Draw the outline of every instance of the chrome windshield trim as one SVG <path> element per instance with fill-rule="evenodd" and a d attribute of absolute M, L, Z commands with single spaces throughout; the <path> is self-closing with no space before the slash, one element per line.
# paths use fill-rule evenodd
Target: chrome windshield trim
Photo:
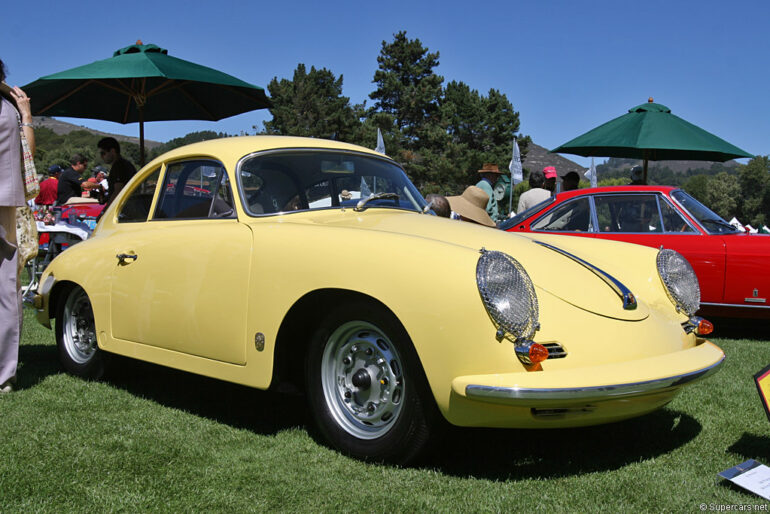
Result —
<path fill-rule="evenodd" d="M 719 361 L 705 368 L 688 373 L 654 380 L 631 383 L 569 388 L 531 388 L 487 386 L 472 384 L 466 386 L 466 396 L 472 399 L 484 400 L 503 401 L 507 400 L 514 404 L 518 400 L 588 400 L 600 398 L 620 398 L 653 393 L 662 390 L 683 385 L 705 377 L 715 372 L 722 364 L 724 360 L 724 355 Z"/>
<path fill-rule="evenodd" d="M 633 310 L 637 308 L 637 302 L 633 293 L 625 285 L 608 273 L 592 264 L 562 249 L 544 242 L 533 240 L 533 242 L 563 255 L 580 264 L 591 271 L 606 283 L 622 300 L 624 310 Z"/>

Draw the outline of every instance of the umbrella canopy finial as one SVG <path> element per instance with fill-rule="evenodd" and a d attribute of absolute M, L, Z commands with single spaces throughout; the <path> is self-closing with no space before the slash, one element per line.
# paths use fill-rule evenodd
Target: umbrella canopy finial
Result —
<path fill-rule="evenodd" d="M 138 39 L 135 44 L 138 45 L 143 45 L 143 43 L 141 39 Z"/>
<path fill-rule="evenodd" d="M 649 97 L 648 99 L 648 103 L 652 103 L 654 102 L 653 97 Z"/>

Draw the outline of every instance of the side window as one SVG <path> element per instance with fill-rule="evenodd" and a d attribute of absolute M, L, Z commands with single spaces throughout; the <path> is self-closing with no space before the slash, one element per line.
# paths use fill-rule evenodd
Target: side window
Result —
<path fill-rule="evenodd" d="M 658 209 L 656 195 L 596 195 L 595 200 L 599 230 L 603 232 L 646 233 L 650 232 L 657 233 L 662 232 L 662 225 Z"/>
<path fill-rule="evenodd" d="M 206 160 L 195 160 L 171 163 L 167 167 L 166 172 L 159 200 L 154 215 L 154 219 L 190 219 L 235 217 L 231 187 L 224 167 L 218 162 Z"/>
<path fill-rule="evenodd" d="M 131 192 L 122 206 L 118 216 L 118 223 L 137 222 L 142 222 L 147 221 L 150 212 L 150 208 L 158 181 L 160 172 L 160 167 L 153 172 Z"/>
<path fill-rule="evenodd" d="M 569 202 L 554 208 L 532 225 L 532 230 L 549 231 L 562 231 L 585 232 L 591 231 L 590 203 L 588 197 L 584 197 Z"/>
<path fill-rule="evenodd" d="M 687 233 L 694 233 L 695 231 L 687 222 L 676 209 L 669 204 L 665 199 L 661 198 L 660 197 L 659 202 L 663 219 L 664 227 L 666 232 Z"/>

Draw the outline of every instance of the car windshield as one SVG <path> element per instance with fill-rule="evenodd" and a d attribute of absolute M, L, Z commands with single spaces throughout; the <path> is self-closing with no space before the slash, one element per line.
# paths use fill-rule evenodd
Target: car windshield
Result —
<path fill-rule="evenodd" d="M 544 208 L 547 205 L 555 201 L 556 197 L 552 196 L 545 200 L 517 214 L 513 217 L 500 223 L 499 228 L 503 230 L 507 230 L 512 227 L 522 222 L 533 214 Z"/>
<path fill-rule="evenodd" d="M 336 151 L 312 150 L 287 150 L 263 153 L 245 158 L 239 166 L 237 178 L 245 209 L 249 215 L 259 215 L 332 208 L 355 207 L 361 200 L 370 198 L 365 208 L 377 207 L 403 209 L 421 212 L 427 203 L 399 166 L 388 160 L 368 155 Z"/>
<path fill-rule="evenodd" d="M 739 232 L 739 230 L 691 196 L 682 190 L 676 190 L 671 193 L 672 197 L 699 222 L 706 231 L 711 234 L 717 234 L 734 233 Z"/>

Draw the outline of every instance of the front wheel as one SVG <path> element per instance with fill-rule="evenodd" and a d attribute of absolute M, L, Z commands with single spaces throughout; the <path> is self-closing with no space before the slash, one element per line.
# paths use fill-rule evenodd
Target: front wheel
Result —
<path fill-rule="evenodd" d="M 390 313 L 378 307 L 349 303 L 337 309 L 323 321 L 312 342 L 307 361 L 308 395 L 316 422 L 322 434 L 331 444 L 347 454 L 360 458 L 404 464 L 414 459 L 425 448 L 435 424 L 435 406 L 415 351 L 403 327 Z"/>
<path fill-rule="evenodd" d="M 103 353 L 98 349 L 93 311 L 87 294 L 80 286 L 74 286 L 65 294 L 65 298 L 60 302 L 57 310 L 56 325 L 57 344 L 62 365 L 69 372 L 82 377 L 98 379 L 104 374 L 104 362 Z"/>

